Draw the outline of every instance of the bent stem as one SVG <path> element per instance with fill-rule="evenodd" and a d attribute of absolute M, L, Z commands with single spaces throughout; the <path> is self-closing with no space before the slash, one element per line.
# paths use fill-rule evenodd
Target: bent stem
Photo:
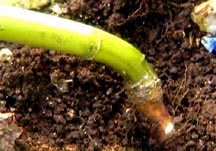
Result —
<path fill-rule="evenodd" d="M 166 128 L 171 119 L 162 102 L 162 90 L 160 80 L 152 68 L 145 59 L 144 55 L 132 45 L 121 39 L 100 29 L 77 22 L 53 16 L 19 8 L 3 5 L 0 4 L 0 40 L 1 40 L 38 47 L 49 49 L 76 55 L 90 60 L 94 60 L 98 62 L 103 63 L 113 68 L 127 80 L 129 81 L 131 90 L 130 96 L 130 101 L 136 105 L 141 114 L 146 114 L 157 120 L 162 127 L 164 133 Z M 150 102 L 160 102 L 160 107 L 152 107 L 156 105 Z M 148 103 L 154 110 L 149 110 L 145 107 Z M 169 119 L 168 122 L 163 119 Z M 146 104 L 141 106 L 140 104 Z"/>

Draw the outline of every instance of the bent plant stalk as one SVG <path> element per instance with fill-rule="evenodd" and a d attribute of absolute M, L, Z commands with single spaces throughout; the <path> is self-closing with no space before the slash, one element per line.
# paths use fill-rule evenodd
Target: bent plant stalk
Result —
<path fill-rule="evenodd" d="M 0 3 L 0 40 L 6 41 L 38 47 L 76 55 L 83 58 L 103 63 L 113 68 L 127 80 L 129 81 L 129 100 L 134 104 L 141 115 L 145 114 L 147 116 L 158 122 L 160 126 L 160 132 L 167 134 L 174 128 L 171 119 L 162 101 L 162 90 L 160 80 L 152 68 L 145 59 L 145 56 L 140 51 L 130 44 L 119 38 L 102 30 L 81 23 L 58 17 L 23 9 L 10 6 L 2 5 Z"/>

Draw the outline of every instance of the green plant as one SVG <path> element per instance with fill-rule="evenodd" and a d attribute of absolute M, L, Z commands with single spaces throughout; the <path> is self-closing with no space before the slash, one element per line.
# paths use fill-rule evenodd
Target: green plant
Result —
<path fill-rule="evenodd" d="M 130 90 L 128 94 L 129 95 L 129 99 L 137 108 L 140 113 L 150 117 L 158 121 L 161 126 L 163 132 L 167 133 L 174 128 L 170 117 L 162 101 L 162 90 L 160 81 L 153 69 L 145 59 L 145 55 L 133 46 L 125 41 L 100 29 L 77 22 L 49 15 L 4 5 L 0 5 L 0 40 L 8 41 L 23 44 L 39 47 L 46 49 L 50 49 L 72 54 L 91 60 L 91 59 L 101 63 L 103 63 L 113 68 L 127 80 L 129 81 L 127 86 Z"/>

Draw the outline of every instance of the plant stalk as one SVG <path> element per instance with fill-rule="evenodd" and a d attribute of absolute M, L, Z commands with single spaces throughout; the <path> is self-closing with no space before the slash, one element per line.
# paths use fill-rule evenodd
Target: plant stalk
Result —
<path fill-rule="evenodd" d="M 163 107 L 162 98 L 162 90 L 160 80 L 149 63 L 145 59 L 145 55 L 133 46 L 120 38 L 102 30 L 94 27 L 70 20 L 33 11 L 13 7 L 0 4 L 0 40 L 6 41 L 38 47 L 76 55 L 83 58 L 96 61 L 107 65 L 113 68 L 127 80 L 129 81 L 131 90 L 130 97 L 130 101 L 135 104 L 138 104 L 153 101 L 160 102 Z M 164 106 L 161 112 L 167 112 Z M 159 123 L 162 120 L 158 119 Z M 169 114 L 166 115 L 170 118 Z M 149 111 L 153 113 L 155 111 Z"/>

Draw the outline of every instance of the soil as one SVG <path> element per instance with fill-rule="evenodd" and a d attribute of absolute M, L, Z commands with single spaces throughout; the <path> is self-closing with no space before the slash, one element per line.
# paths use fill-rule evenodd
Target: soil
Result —
<path fill-rule="evenodd" d="M 11 49 L 13 53 L 12 61 L 0 63 L 0 100 L 5 102 L 5 111 L 13 110 L 18 125 L 23 128 L 23 133 L 16 141 L 16 150 L 87 150 L 112 150 L 175 151 L 216 151 L 216 75 L 216 56 L 206 51 L 200 43 L 200 39 L 205 33 L 200 32 L 198 26 L 191 21 L 190 14 L 193 8 L 199 1 L 193 0 L 171 1 L 133 0 L 129 1 L 121 0 L 70 0 L 57 2 L 66 4 L 67 12 L 60 15 L 101 28 L 121 37 L 134 45 L 146 54 L 146 58 L 154 67 L 162 82 L 164 93 L 164 102 L 169 112 L 174 118 L 176 131 L 171 138 L 161 141 L 154 134 L 152 123 L 147 117 L 141 118 L 131 103 L 127 101 L 127 97 L 124 86 L 124 81 L 115 71 L 104 65 L 69 55 L 57 53 L 51 50 L 47 50 L 3 42 L 0 43 L 1 48 L 6 47 Z"/>

